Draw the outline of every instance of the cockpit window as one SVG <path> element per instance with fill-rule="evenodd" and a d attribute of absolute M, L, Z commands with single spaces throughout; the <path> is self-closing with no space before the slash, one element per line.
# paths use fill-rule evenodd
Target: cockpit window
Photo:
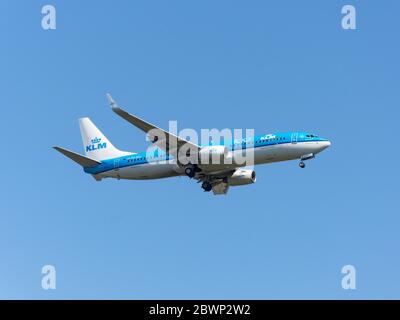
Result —
<path fill-rule="evenodd" d="M 311 138 L 316 138 L 317 136 L 313 134 L 307 134 L 306 137 Z"/>

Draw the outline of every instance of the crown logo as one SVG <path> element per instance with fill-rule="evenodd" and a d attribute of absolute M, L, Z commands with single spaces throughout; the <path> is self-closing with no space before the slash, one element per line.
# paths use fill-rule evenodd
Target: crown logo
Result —
<path fill-rule="evenodd" d="M 98 143 L 101 141 L 101 138 L 96 137 L 93 139 L 91 139 L 91 143 L 93 144 Z"/>

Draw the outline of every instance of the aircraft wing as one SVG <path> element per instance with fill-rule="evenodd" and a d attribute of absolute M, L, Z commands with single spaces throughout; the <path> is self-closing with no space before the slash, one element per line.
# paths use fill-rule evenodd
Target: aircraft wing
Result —
<path fill-rule="evenodd" d="M 227 193 L 229 189 L 229 184 L 224 182 L 220 182 L 218 183 L 213 185 L 213 188 L 212 188 L 214 195 L 218 195 L 227 194 Z"/>
<path fill-rule="evenodd" d="M 151 141 L 157 146 L 164 151 L 169 154 L 176 155 L 179 151 L 184 145 L 186 150 L 190 149 L 192 153 L 200 150 L 199 146 L 193 143 L 179 137 L 154 125 L 131 114 L 119 107 L 113 99 L 110 94 L 107 94 L 108 100 L 111 107 L 114 112 L 121 117 L 146 133 Z"/>

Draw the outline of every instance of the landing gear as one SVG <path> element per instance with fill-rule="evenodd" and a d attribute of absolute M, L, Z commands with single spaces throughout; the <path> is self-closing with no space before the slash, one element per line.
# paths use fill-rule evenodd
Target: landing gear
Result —
<path fill-rule="evenodd" d="M 186 167 L 185 169 L 185 173 L 189 178 L 193 178 L 195 175 L 195 168 L 190 166 L 191 167 Z"/>
<path fill-rule="evenodd" d="M 186 175 L 190 178 L 194 178 L 196 174 L 196 173 L 201 172 L 201 169 L 195 164 L 189 164 L 185 167 L 184 171 Z"/>
<path fill-rule="evenodd" d="M 202 183 L 202 187 L 205 192 L 208 192 L 212 190 L 212 186 L 210 182 L 206 181 L 205 181 Z"/>
<path fill-rule="evenodd" d="M 316 156 L 315 155 L 314 153 L 311 153 L 304 155 L 300 157 L 300 162 L 299 164 L 300 168 L 305 168 L 305 164 L 304 161 L 307 160 L 312 159 Z"/>

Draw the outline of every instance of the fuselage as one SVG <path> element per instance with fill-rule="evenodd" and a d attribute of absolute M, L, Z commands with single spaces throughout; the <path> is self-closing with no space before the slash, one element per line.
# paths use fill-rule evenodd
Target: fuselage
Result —
<path fill-rule="evenodd" d="M 233 159 L 244 153 L 252 153 L 253 161 L 254 165 L 298 159 L 300 159 L 304 156 L 309 155 L 313 156 L 327 148 L 331 144 L 328 140 L 306 132 L 287 132 L 285 133 L 280 133 L 261 135 L 238 140 L 233 140 L 220 144 L 226 147 L 229 151 L 229 157 Z M 170 155 L 158 149 L 152 151 L 128 154 L 120 157 L 110 159 L 102 160 L 100 165 L 84 168 L 85 172 L 93 175 L 96 179 L 100 179 L 108 177 L 120 179 L 131 179 L 135 180 L 154 179 L 185 175 L 183 167 L 177 163 L 176 159 Z M 218 169 L 225 170 L 231 168 L 238 167 L 237 163 L 220 163 Z M 209 165 L 203 165 L 202 170 L 207 172 Z M 244 163 L 238 166 L 247 166 L 249 163 Z M 212 165 L 212 170 L 216 171 L 216 166 Z"/>

